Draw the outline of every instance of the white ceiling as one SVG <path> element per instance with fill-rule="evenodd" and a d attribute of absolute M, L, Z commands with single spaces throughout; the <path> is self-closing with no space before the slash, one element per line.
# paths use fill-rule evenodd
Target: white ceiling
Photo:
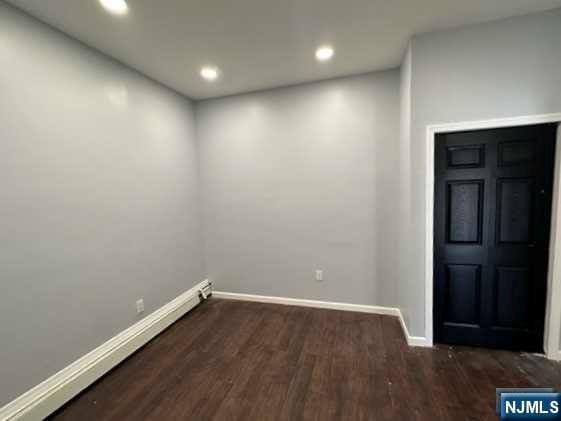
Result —
<path fill-rule="evenodd" d="M 11 3 L 89 45 L 194 99 L 214 97 L 395 67 L 399 65 L 408 40 L 413 34 L 550 9 L 561 6 L 561 0 L 230 0 L 128 0 L 130 11 L 126 16 L 114 16 L 107 13 L 96 0 L 7 0 Z M 333 44 L 336 51 L 334 59 L 327 63 L 317 63 L 314 57 L 315 47 L 325 43 Z M 223 71 L 220 79 L 212 83 L 202 80 L 199 75 L 200 67 L 206 64 L 216 65 Z"/>

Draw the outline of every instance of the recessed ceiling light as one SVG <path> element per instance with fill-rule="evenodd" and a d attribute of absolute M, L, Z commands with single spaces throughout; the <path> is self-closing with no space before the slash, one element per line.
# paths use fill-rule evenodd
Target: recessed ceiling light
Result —
<path fill-rule="evenodd" d="M 102 6 L 109 12 L 114 14 L 121 15 L 126 14 L 128 11 L 128 6 L 125 0 L 99 0 Z"/>
<path fill-rule="evenodd" d="M 202 68 L 200 73 L 202 78 L 203 78 L 208 81 L 213 81 L 217 79 L 219 75 L 219 71 L 218 68 L 211 66 L 206 66 Z"/>
<path fill-rule="evenodd" d="M 332 47 L 330 46 L 320 46 L 316 51 L 316 59 L 320 61 L 326 61 L 330 60 L 333 56 L 334 55 L 334 51 Z"/>

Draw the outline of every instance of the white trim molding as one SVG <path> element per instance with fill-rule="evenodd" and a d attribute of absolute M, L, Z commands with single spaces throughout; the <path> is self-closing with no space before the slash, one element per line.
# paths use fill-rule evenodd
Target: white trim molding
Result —
<path fill-rule="evenodd" d="M 561 330 L 561 124 L 557 132 L 557 141 L 556 150 L 552 208 L 551 219 L 550 249 L 548 275 L 548 290 L 546 306 L 546 318 L 544 327 L 545 331 L 544 340 L 544 349 L 548 358 L 557 361 L 561 360 L 560 340 Z"/>
<path fill-rule="evenodd" d="M 367 313 L 386 315 L 399 316 L 400 312 L 398 308 L 354 304 L 313 300 L 292 298 L 246 294 L 217 291 L 213 291 L 213 296 L 217 298 L 246 301 L 287 305 L 306 307 L 329 309 Z"/>
<path fill-rule="evenodd" d="M 434 186 L 435 134 L 440 133 L 446 133 L 460 131 L 476 130 L 533 125 L 538 124 L 557 123 L 561 122 L 561 113 L 548 114 L 503 118 L 487 120 L 435 124 L 426 126 L 425 187 L 425 326 L 425 335 L 428 342 L 433 343 L 433 264 L 434 200 Z M 561 144 L 560 136 L 558 136 L 557 149 L 555 183 L 553 195 L 554 206 L 552 216 L 551 243 L 548 276 L 548 293 L 544 337 L 544 348 L 548 358 L 555 359 L 560 354 L 559 347 L 559 337 L 561 325 L 561 258 L 555 258 L 555 254 L 561 254 L 561 207 L 559 203 L 561 193 L 559 164 Z"/>
<path fill-rule="evenodd" d="M 199 296 L 202 290 L 206 295 L 210 290 L 210 283 L 205 280 L 182 294 L 170 302 L 109 340 L 100 346 L 47 379 L 0 409 L 0 421 L 19 420 L 32 421 L 44 419 L 148 342 L 163 331 L 198 304 L 201 300 Z"/>
<path fill-rule="evenodd" d="M 213 291 L 213 296 L 216 298 L 276 304 L 336 310 L 367 313 L 393 316 L 398 318 L 409 346 L 419 346 L 424 347 L 433 345 L 427 342 L 425 338 L 421 337 L 410 336 L 405 323 L 400 309 L 391 307 L 366 305 L 303 299 L 247 294 Z"/>
<path fill-rule="evenodd" d="M 559 350 L 550 354 L 546 354 L 546 357 L 551 360 L 556 361 L 561 361 L 561 350 Z"/>
<path fill-rule="evenodd" d="M 432 342 L 428 341 L 426 337 L 415 336 L 411 336 L 409 332 L 401 311 L 399 311 L 399 319 L 402 329 L 407 341 L 408 345 L 412 347 L 429 347 L 429 348 L 433 346 Z"/>

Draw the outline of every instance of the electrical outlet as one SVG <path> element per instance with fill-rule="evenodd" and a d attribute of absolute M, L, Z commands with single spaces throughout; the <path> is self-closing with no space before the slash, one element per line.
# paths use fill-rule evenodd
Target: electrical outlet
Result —
<path fill-rule="evenodd" d="M 136 303 L 136 305 L 137 313 L 139 314 L 143 313 L 145 309 L 144 306 L 144 301 L 143 299 L 139 299 Z"/>
<path fill-rule="evenodd" d="M 316 281 L 323 281 L 323 270 L 316 270 L 315 273 Z"/>

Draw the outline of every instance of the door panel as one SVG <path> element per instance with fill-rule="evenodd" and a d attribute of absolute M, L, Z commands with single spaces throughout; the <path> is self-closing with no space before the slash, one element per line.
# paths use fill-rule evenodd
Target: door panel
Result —
<path fill-rule="evenodd" d="M 483 180 L 472 181 L 452 182 L 448 184 L 448 242 L 453 243 L 481 243 L 482 222 Z"/>
<path fill-rule="evenodd" d="M 530 306 L 531 298 L 531 276 L 530 269 L 526 267 L 498 267 L 495 275 L 496 291 L 495 297 L 496 303 L 496 314 L 494 326 L 506 328 L 527 329 L 531 326 L 527 323 L 531 312 Z"/>
<path fill-rule="evenodd" d="M 556 125 L 542 125 L 437 135 L 435 169 L 435 230 L 434 329 L 436 342 L 536 351 L 542 350 L 547 268 L 547 262 L 553 177 L 553 165 L 556 131 Z"/>
<path fill-rule="evenodd" d="M 526 178 L 524 179 L 499 179 L 498 184 L 497 211 L 499 215 L 497 219 L 498 227 L 498 244 L 513 243 L 522 243 L 527 244 L 532 242 L 531 223 L 534 198 L 534 182 L 532 178 Z"/>
<path fill-rule="evenodd" d="M 451 147 L 447 148 L 448 154 L 448 168 L 478 168 L 484 166 L 484 150 L 483 145 L 465 145 L 467 146 L 455 147 Z"/>
<path fill-rule="evenodd" d="M 449 325 L 460 324 L 479 325 L 480 313 L 480 274 L 481 270 L 479 265 L 447 265 L 446 269 L 447 271 L 447 303 L 445 323 Z"/>
<path fill-rule="evenodd" d="M 512 165 L 518 165 L 533 162 L 535 157 L 535 142 L 531 141 L 511 141 L 507 142 L 499 142 L 498 166 L 502 167 Z"/>

